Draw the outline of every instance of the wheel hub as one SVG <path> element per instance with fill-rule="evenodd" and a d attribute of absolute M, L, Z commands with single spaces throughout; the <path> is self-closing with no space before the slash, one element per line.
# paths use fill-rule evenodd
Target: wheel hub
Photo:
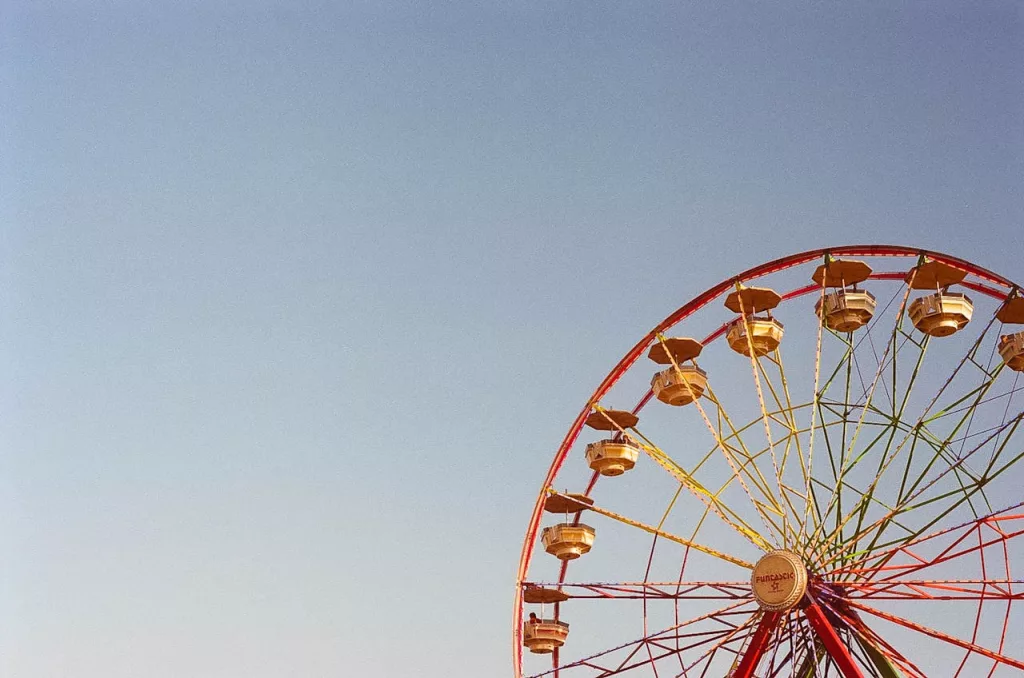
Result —
<path fill-rule="evenodd" d="M 792 608 L 800 602 L 807 588 L 808 578 L 807 570 L 799 556 L 788 550 L 777 550 L 767 554 L 759 560 L 752 571 L 751 584 L 754 596 L 760 607 L 767 611 L 784 611 Z"/>

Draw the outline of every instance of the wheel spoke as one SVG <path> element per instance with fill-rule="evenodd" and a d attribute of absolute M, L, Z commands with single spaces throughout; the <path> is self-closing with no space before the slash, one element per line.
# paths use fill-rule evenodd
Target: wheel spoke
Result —
<path fill-rule="evenodd" d="M 948 455 L 946 448 L 949 440 L 965 425 L 969 427 L 977 407 L 987 393 L 999 371 L 992 372 L 982 369 L 987 378 L 978 387 L 953 401 L 951 405 L 944 407 L 934 416 L 929 416 L 960 370 L 969 362 L 975 364 L 973 358 L 993 323 L 994 317 L 984 328 L 978 338 L 922 412 L 914 426 L 907 429 L 903 438 L 891 451 L 883 455 L 871 492 L 909 441 L 913 441 L 905 458 L 900 489 L 895 504 L 900 507 L 906 497 L 918 488 L 936 461 L 943 457 L 951 467 L 968 502 L 973 492 L 969 492 L 960 475 L 966 464 L 955 464 L 956 459 Z M 973 397 L 972 407 L 966 410 L 949 435 L 944 440 L 928 433 L 927 424 L 942 416 L 945 411 L 968 401 Z M 934 454 L 914 481 L 908 485 L 908 477 L 915 455 L 916 444 L 919 439 L 933 447 Z M 847 541 L 854 549 L 868 531 L 863 528 L 867 505 L 862 499 L 857 507 L 858 518 L 853 537 Z M 920 359 L 909 383 L 898 415 L 894 411 L 892 434 L 895 434 L 920 365 Z M 886 520 L 877 525 L 868 548 L 873 548 L 890 523 Z M 981 490 L 980 480 L 968 473 L 971 487 Z"/>
<path fill-rule="evenodd" d="M 845 623 L 854 633 L 858 643 L 864 647 L 869 659 L 881 678 L 889 678 L 893 676 L 897 678 L 927 678 L 921 669 L 866 625 L 858 615 L 840 612 L 828 605 L 827 601 L 823 600 L 822 604 Z"/>
<path fill-rule="evenodd" d="M 750 314 L 744 306 L 743 295 L 737 295 L 741 317 L 745 327 L 745 336 L 760 410 L 779 495 L 784 503 L 788 503 L 780 468 L 775 451 L 769 416 L 765 403 L 761 382 L 759 360 L 753 344 L 753 332 L 750 325 Z M 783 545 L 788 546 L 791 531 L 786 510 L 783 506 L 778 506 L 783 522 L 782 531 Z M 736 287 L 737 292 L 742 288 L 737 280 Z M 793 505 L 789 504 L 791 511 Z"/>
<path fill-rule="evenodd" d="M 984 601 L 989 600 L 1024 600 L 1024 589 L 1013 591 L 1013 585 L 1024 586 L 1024 579 L 940 579 L 938 580 L 892 580 L 881 582 L 868 581 L 843 583 L 844 592 L 847 597 L 861 599 L 888 600 L 943 601 L 952 600 Z"/>
<path fill-rule="evenodd" d="M 715 426 L 699 398 L 694 398 L 692 404 L 697 410 L 706 427 L 711 434 L 732 472 L 730 480 L 737 480 L 769 533 L 785 539 L 785 524 L 780 527 L 769 517 L 767 509 L 784 518 L 785 513 L 768 487 L 767 482 L 756 465 L 741 437 L 714 391 L 709 379 L 706 389 L 706 396 L 716 407 L 719 424 Z M 680 367 L 674 355 L 666 349 L 672 368 L 680 379 L 693 393 L 688 376 Z M 756 499 L 744 477 L 760 491 L 761 500 Z M 770 549 L 771 545 L 761 536 L 761 549 Z M 725 434 L 721 427 L 723 421 L 729 428 L 731 433 Z M 737 442 L 739 449 L 726 442 L 726 437 Z M 659 334 L 658 341 L 665 347 L 665 337 Z"/>
<path fill-rule="evenodd" d="M 805 483 L 805 509 L 801 525 L 800 539 L 805 539 L 807 532 L 807 523 L 815 519 L 814 530 L 820 527 L 821 519 L 815 496 L 813 492 L 813 466 L 816 420 L 818 415 L 821 392 L 820 385 L 823 331 L 826 325 L 822 317 L 817 324 L 813 388 L 813 397 L 807 459 L 804 461 L 801 454 L 800 461 Z M 827 287 L 823 276 L 818 303 L 820 305 L 824 303 Z M 804 671 L 797 671 L 798 676 Z M 788 389 L 787 390 L 787 400 L 789 400 Z"/>
<path fill-rule="evenodd" d="M 879 361 L 877 369 L 869 387 L 851 438 L 847 445 L 844 434 L 844 444 L 839 462 L 839 471 L 836 488 L 832 493 L 825 510 L 826 516 L 840 500 L 841 490 L 843 480 L 864 456 L 865 451 L 856 457 L 852 457 L 856 442 L 862 429 L 877 387 L 881 379 L 890 347 L 894 346 L 899 328 L 899 323 L 904 313 L 911 290 L 909 283 L 905 288 L 897 313 L 897 323 L 891 334 L 891 341 L 887 343 L 885 352 Z M 830 551 L 840 539 L 842 529 L 846 522 L 840 518 L 841 513 L 837 509 L 837 525 L 829 535 L 819 535 L 820 527 L 812 536 L 812 541 L 820 537 L 823 550 Z"/>
<path fill-rule="evenodd" d="M 703 504 L 713 512 L 724 522 L 752 543 L 762 549 L 771 548 L 770 543 L 735 512 L 721 502 L 717 494 L 711 492 L 680 464 L 673 459 L 636 428 L 628 431 L 612 421 L 622 436 L 638 446 L 654 461 L 683 485 Z M 733 476 L 742 483 L 742 479 L 737 473 Z M 600 406 L 595 406 L 596 411 L 605 412 Z"/>
<path fill-rule="evenodd" d="M 572 582 L 550 583 L 530 583 L 525 586 L 557 587 L 571 599 L 596 599 L 611 600 L 615 599 L 684 600 L 751 600 L 750 584 L 746 581 L 726 582 L 721 581 L 709 582 L 695 582 L 681 581 L 677 582 Z"/>
<path fill-rule="evenodd" d="M 635 640 L 602 650 L 552 669 L 531 675 L 529 678 L 538 678 L 552 674 L 556 671 L 583 667 L 600 668 L 608 676 L 636 666 L 628 666 L 630 662 L 646 643 L 653 641 L 659 642 L 680 636 L 691 640 L 692 644 L 684 649 L 694 649 L 710 643 L 714 647 L 724 635 L 734 634 L 739 629 L 744 627 L 730 623 L 733 617 L 749 617 L 751 612 L 742 608 L 750 605 L 749 601 L 738 601 L 714 611 L 699 615 L 658 632 Z M 725 628 L 717 628 L 712 631 L 689 631 L 688 628 L 705 622 L 714 622 Z M 595 662 L 613 660 L 612 655 L 624 652 L 625 656 L 613 669 L 608 666 L 597 666 Z M 649 663 L 645 661 L 637 665 Z M 674 649 L 668 654 L 675 653 Z"/>
<path fill-rule="evenodd" d="M 588 505 L 587 510 L 655 535 L 722 560 L 747 569 L 753 569 L 753 564 L 739 558 L 734 557 L 707 546 L 698 543 L 692 540 L 686 539 L 649 525 L 626 517 L 595 505 Z M 549 490 L 550 495 L 569 498 L 569 496 L 553 490 Z"/>
<path fill-rule="evenodd" d="M 846 602 L 852 607 L 860 611 L 880 618 L 952 645 L 994 660 L 1000 664 L 1024 670 L 1024 661 L 1012 658 L 978 645 L 903 618 L 896 615 L 873 608 L 859 602 L 850 600 Z"/>
<path fill-rule="evenodd" d="M 783 615 L 777 612 L 769 612 L 762 615 L 738 665 L 732 674 L 732 678 L 751 678 L 758 664 L 768 648 L 770 636 L 774 633 Z"/>
<path fill-rule="evenodd" d="M 831 578 L 849 574 L 860 579 L 874 578 L 875 582 L 892 580 L 899 576 L 905 576 L 941 564 L 999 542 L 1005 542 L 1024 534 L 1024 526 L 1016 523 L 1024 519 L 1024 514 L 1011 513 L 1024 507 L 1024 501 L 1002 510 L 956 526 L 939 530 L 931 534 L 903 540 L 897 545 L 872 554 L 870 559 L 865 559 L 857 563 L 836 569 L 828 573 Z M 996 525 L 998 537 L 980 546 L 962 546 L 981 525 Z M 946 547 L 927 558 L 915 554 L 911 549 L 916 549 L 926 543 L 946 537 L 952 540 Z M 890 561 L 898 555 L 908 556 L 910 563 L 903 565 L 890 565 Z M 882 572 L 895 572 L 895 574 L 879 577 Z"/>
<path fill-rule="evenodd" d="M 1008 427 L 1015 430 L 1024 415 L 1023 413 L 996 432 L 992 434 L 971 451 L 945 468 L 926 484 L 921 486 L 916 493 L 905 498 L 903 502 L 862 530 L 856 537 L 863 537 L 875 530 L 882 529 L 893 522 L 897 516 L 903 516 L 947 499 L 956 500 L 938 510 L 933 510 L 933 518 L 906 536 L 901 537 L 894 542 L 901 543 L 915 538 L 926 531 L 949 515 L 957 508 L 966 502 L 996 476 L 1024 457 L 1023 452 L 1000 468 L 978 480 L 970 490 L 960 488 L 926 499 L 920 497 L 965 463 L 977 452 L 982 449 L 1003 430 Z M 834 551 L 829 562 L 823 565 L 830 565 L 841 558 L 848 560 L 858 556 L 869 555 L 876 550 L 887 547 L 890 543 L 878 544 L 877 539 L 873 540 L 870 548 L 856 552 L 853 537 L 846 545 Z M 1004 446 L 1012 436 L 1003 441 Z"/>

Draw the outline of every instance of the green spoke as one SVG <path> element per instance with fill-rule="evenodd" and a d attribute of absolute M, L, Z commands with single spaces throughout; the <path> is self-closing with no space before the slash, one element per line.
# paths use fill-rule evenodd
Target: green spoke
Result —
<path fill-rule="evenodd" d="M 912 441 L 906 453 L 900 489 L 895 503 L 898 507 L 907 493 L 914 491 L 925 478 L 936 461 L 943 458 L 954 471 L 954 476 L 973 514 L 978 515 L 970 499 L 980 488 L 978 478 L 970 478 L 970 470 L 965 463 L 954 465 L 948 451 L 949 441 L 964 425 L 968 426 L 976 411 L 977 403 L 985 397 L 1000 369 L 991 371 L 981 368 L 988 378 L 966 395 L 955 399 L 951 407 L 955 407 L 973 398 L 973 406 L 967 409 L 944 441 L 929 433 L 925 424 L 928 419 L 928 412 L 934 407 L 962 367 L 969 362 L 975 364 L 973 358 L 992 324 L 991 320 L 982 331 L 967 353 L 929 403 L 915 425 L 893 449 L 892 442 L 901 426 L 900 422 L 922 362 L 927 342 L 922 344 L 917 363 L 908 380 L 902 403 L 891 419 L 892 426 L 889 441 L 879 463 L 875 480 L 866 495 L 856 502 L 854 510 L 857 514 L 852 549 L 857 551 L 857 544 L 864 531 L 864 522 L 869 504 L 867 498 L 874 490 L 893 461 L 904 449 L 908 441 Z M 908 489 L 907 481 L 919 440 L 924 440 L 935 453 Z M 879 539 L 889 523 L 883 521 L 872 540 L 872 544 Z M 988 503 L 987 497 L 982 492 L 982 498 Z M 962 477 L 965 473 L 969 476 L 967 481 Z"/>

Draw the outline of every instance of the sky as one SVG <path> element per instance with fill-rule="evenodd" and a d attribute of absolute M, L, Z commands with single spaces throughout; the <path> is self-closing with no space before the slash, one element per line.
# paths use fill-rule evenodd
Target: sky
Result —
<path fill-rule="evenodd" d="M 736 272 L 790 252 L 847 243 L 894 243 L 938 249 L 1023 281 L 1024 13 L 1015 2 L 824 3 L 454 2 L 7 2 L 0 16 L 0 614 L 0 673 L 11 678 L 365 676 L 471 677 L 509 674 L 511 604 L 522 536 L 551 456 L 588 395 L 626 350 L 675 307 Z"/>

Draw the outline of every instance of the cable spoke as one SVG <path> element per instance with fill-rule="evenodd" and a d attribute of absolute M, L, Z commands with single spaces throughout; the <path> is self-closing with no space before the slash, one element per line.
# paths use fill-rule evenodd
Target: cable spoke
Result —
<path fill-rule="evenodd" d="M 920 487 L 916 493 L 907 496 L 902 502 L 866 528 L 858 536 L 862 536 L 889 523 L 896 517 L 930 505 L 950 497 L 956 498 L 955 502 L 940 511 L 935 511 L 933 517 L 911 534 L 897 540 L 893 543 L 912 541 L 950 514 L 955 509 L 969 499 L 972 494 L 981 490 L 981 488 L 1016 462 L 1024 457 L 1024 451 L 1002 467 L 993 471 L 987 470 L 971 492 L 956 490 L 916 503 L 911 503 L 957 468 L 964 464 L 978 451 L 982 449 L 1004 429 L 999 430 L 988 437 L 971 451 L 961 457 L 942 471 L 932 480 Z M 840 559 L 853 560 L 853 556 L 859 556 L 863 559 L 881 548 L 887 547 L 892 544 L 878 544 L 876 539 L 872 543 L 872 548 L 862 552 L 854 552 L 852 538 L 846 545 L 838 550 L 825 565 L 829 565 Z M 1014 431 L 1024 416 L 1024 411 L 1004 427 L 1011 427 Z M 1003 440 L 1002 447 L 1011 439 L 1012 435 Z"/>
<path fill-rule="evenodd" d="M 622 672 L 631 658 L 648 642 L 672 639 L 688 627 L 704 622 L 711 621 L 722 624 L 728 629 L 743 628 L 728 624 L 730 617 L 743 616 L 750 616 L 751 612 L 743 608 L 750 605 L 749 601 L 738 601 L 713 611 L 699 615 L 650 635 L 593 653 L 585 657 L 533 675 L 529 678 L 539 678 L 552 674 L 557 671 L 587 666 L 605 671 L 605 675 Z M 615 669 L 596 666 L 593 662 L 629 648 L 633 648 Z M 686 649 L 691 649 L 706 643 L 716 641 L 715 632 L 688 633 L 686 637 L 705 637 Z M 672 650 L 664 656 L 676 651 Z"/>
<path fill-rule="evenodd" d="M 738 481 L 761 520 L 771 533 L 784 537 L 784 527 L 780 528 L 770 519 L 764 509 L 769 506 L 776 514 L 785 515 L 782 507 L 778 505 L 772 494 L 767 488 L 767 483 L 754 463 L 739 433 L 716 396 L 709 380 L 706 389 L 706 397 L 716 405 L 719 422 L 718 428 L 713 424 L 702 403 L 693 390 L 688 376 L 680 367 L 673 353 L 666 348 L 666 353 L 677 376 L 688 388 L 693 399 L 692 404 L 697 410 L 706 427 L 714 439 L 717 447 L 722 453 L 732 472 L 732 477 Z M 724 434 L 721 429 L 723 419 L 731 431 L 728 438 L 736 440 L 739 445 L 739 450 L 726 443 Z M 754 498 L 750 488 L 744 479 L 744 475 L 760 492 L 765 502 L 760 502 Z M 762 539 L 761 547 L 767 551 L 772 546 Z M 665 337 L 658 334 L 658 341 L 665 347 Z M 737 456 L 745 457 L 746 463 L 737 461 Z M 751 472 L 750 468 L 757 474 L 756 478 Z"/>
<path fill-rule="evenodd" d="M 844 582 L 842 586 L 845 595 L 850 598 L 929 601 L 964 600 L 972 601 L 983 600 L 1024 600 L 1024 590 L 1013 591 L 1013 585 L 1024 585 L 1024 579 L 941 579 L 939 580 L 900 580 L 881 582 L 866 581 L 862 582 Z"/>
<path fill-rule="evenodd" d="M 839 500 L 843 479 L 863 456 L 863 452 L 850 464 L 850 459 L 860 432 L 885 366 L 885 361 L 891 346 L 895 345 L 896 338 L 912 287 L 907 283 L 897 313 L 897 321 L 891 335 L 891 341 L 887 343 L 885 352 L 880 360 L 874 376 L 872 380 L 850 441 L 846 444 L 845 438 L 839 465 L 839 473 L 837 477 L 837 486 L 830 497 L 824 513 L 828 514 Z M 827 551 L 833 548 L 841 533 L 842 527 L 845 523 L 837 518 L 837 527 L 828 535 L 823 535 L 822 541 L 822 549 Z M 818 529 L 812 536 L 812 541 L 821 536 Z"/>
<path fill-rule="evenodd" d="M 771 459 L 780 496 L 786 501 L 781 472 L 775 452 L 768 414 L 761 384 L 758 356 L 754 349 L 753 340 L 753 334 L 750 324 L 750 315 L 744 307 L 743 295 L 737 295 L 742 322 L 744 323 L 745 334 L 755 385 Z M 782 514 L 783 526 L 783 544 L 787 546 L 791 528 L 789 527 L 787 514 L 784 508 L 778 507 Z M 737 280 L 736 287 L 737 292 L 742 288 Z"/>
<path fill-rule="evenodd" d="M 753 564 L 739 558 L 734 557 L 707 546 L 698 543 L 692 540 L 686 539 L 649 525 L 626 517 L 595 505 L 588 505 L 587 510 L 612 519 L 624 524 L 640 529 L 651 534 L 655 534 L 662 538 L 688 547 L 719 559 L 747 569 L 753 569 Z M 571 496 L 549 489 L 549 494 L 571 500 Z"/>
<path fill-rule="evenodd" d="M 636 428 L 627 431 L 608 416 L 602 407 L 595 405 L 594 410 L 605 414 L 623 437 L 639 447 L 654 461 L 686 487 L 698 500 L 713 512 L 724 522 L 752 543 L 762 549 L 771 549 L 770 543 L 747 523 L 734 511 L 721 502 L 716 494 L 709 491 L 677 462 Z"/>
<path fill-rule="evenodd" d="M 846 603 L 856 609 L 931 637 L 952 645 L 962 648 L 994 660 L 1001 664 L 1017 668 L 1024 669 L 1024 661 L 1012 658 L 981 646 L 958 638 L 887 612 L 876 609 L 859 602 L 850 600 Z"/>
<path fill-rule="evenodd" d="M 670 600 L 725 600 L 752 599 L 749 581 L 724 582 L 720 581 L 698 582 L 679 581 L 677 582 L 573 582 L 551 583 L 530 583 L 526 586 L 557 587 L 571 599 L 601 599 L 606 600 L 647 598 L 651 600 L 659 599 Z"/>

